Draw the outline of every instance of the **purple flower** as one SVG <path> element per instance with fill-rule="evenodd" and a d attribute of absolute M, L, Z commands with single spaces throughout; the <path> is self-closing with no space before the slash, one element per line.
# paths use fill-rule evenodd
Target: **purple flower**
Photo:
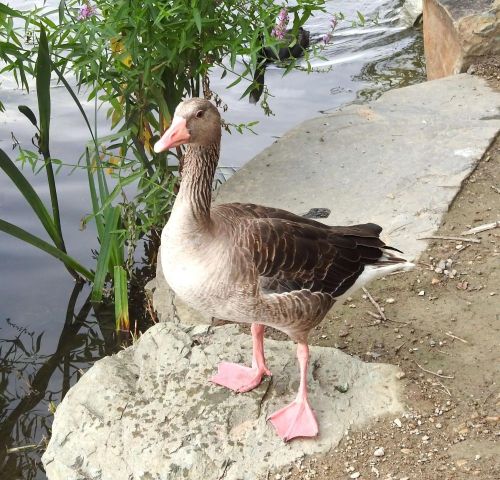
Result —
<path fill-rule="evenodd" d="M 288 24 L 289 20 L 288 12 L 286 8 L 282 8 L 278 15 L 276 24 L 271 33 L 271 35 L 280 40 L 284 39 L 286 32 L 286 28 Z"/>
<path fill-rule="evenodd" d="M 279 23 L 284 25 L 285 27 L 288 23 L 289 19 L 287 9 L 283 8 L 280 11 L 279 15 L 278 13 L 278 21 Z"/>
<path fill-rule="evenodd" d="M 330 21 L 330 29 L 327 33 L 323 35 L 322 40 L 325 45 L 329 43 L 332 40 L 333 36 L 333 32 L 338 24 L 338 20 L 337 15 L 333 15 Z"/>
<path fill-rule="evenodd" d="M 329 43 L 330 42 L 332 38 L 332 34 L 331 32 L 327 32 L 327 33 L 323 35 L 322 40 L 325 45 Z"/>
<path fill-rule="evenodd" d="M 78 17 L 79 20 L 85 20 L 96 14 L 96 7 L 89 4 L 89 3 L 85 3 L 80 9 Z"/>

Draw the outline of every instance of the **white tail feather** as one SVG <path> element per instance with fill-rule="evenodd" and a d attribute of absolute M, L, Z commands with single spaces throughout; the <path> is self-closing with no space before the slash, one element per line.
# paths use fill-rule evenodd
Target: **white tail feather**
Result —
<path fill-rule="evenodd" d="M 397 257 L 390 252 L 385 251 L 381 258 L 379 260 L 380 263 L 376 263 L 372 265 L 366 265 L 363 271 L 352 286 L 340 296 L 335 299 L 340 300 L 351 295 L 356 291 L 377 278 L 380 278 L 397 271 L 408 271 L 414 268 L 416 265 L 403 259 L 402 262 L 394 263 L 394 261 Z"/>

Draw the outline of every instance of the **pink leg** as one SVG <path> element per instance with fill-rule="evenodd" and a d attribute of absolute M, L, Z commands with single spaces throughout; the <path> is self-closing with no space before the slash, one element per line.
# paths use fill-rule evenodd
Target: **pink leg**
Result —
<path fill-rule="evenodd" d="M 218 365 L 218 373 L 210 379 L 212 382 L 226 387 L 240 393 L 246 392 L 252 390 L 260 384 L 264 375 L 271 376 L 271 373 L 266 366 L 264 354 L 264 325 L 256 324 L 252 324 L 251 328 L 253 344 L 252 366 L 251 368 L 241 365 L 227 362 L 223 362 Z"/>
<path fill-rule="evenodd" d="M 314 413 L 310 407 L 307 396 L 307 371 L 309 356 L 309 351 L 307 343 L 299 343 L 297 347 L 297 355 L 300 367 L 300 385 L 296 399 L 289 405 L 274 413 L 268 418 L 275 428 L 279 436 L 285 441 L 291 440 L 296 437 L 315 437 L 318 433 L 318 425 Z"/>

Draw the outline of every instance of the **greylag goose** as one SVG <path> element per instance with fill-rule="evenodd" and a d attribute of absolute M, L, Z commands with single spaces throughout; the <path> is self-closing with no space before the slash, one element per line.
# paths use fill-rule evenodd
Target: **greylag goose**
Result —
<path fill-rule="evenodd" d="M 175 146 L 186 145 L 181 183 L 169 220 L 162 232 L 161 245 L 162 268 L 168 284 L 181 299 L 194 308 L 219 319 L 251 324 L 253 351 L 251 368 L 222 361 L 211 381 L 238 392 L 247 392 L 260 384 L 263 376 L 271 375 L 264 357 L 264 326 L 269 326 L 284 332 L 297 343 L 297 355 L 300 368 L 300 385 L 295 402 L 269 416 L 279 436 L 286 441 L 296 437 L 312 437 L 318 435 L 318 425 L 307 396 L 307 372 L 309 357 L 307 340 L 310 330 L 320 323 L 335 302 L 370 280 L 397 270 L 412 268 L 412 264 L 394 254 L 395 249 L 386 245 L 379 237 L 382 228 L 372 223 L 349 226 L 329 226 L 279 209 L 250 204 L 235 203 L 211 206 L 212 183 L 219 157 L 221 134 L 221 120 L 218 110 L 207 100 L 194 98 L 178 104 L 170 126 L 155 145 L 154 150 L 159 153 Z"/>
<path fill-rule="evenodd" d="M 249 102 L 255 104 L 258 102 L 263 92 L 265 79 L 266 65 L 271 62 L 282 62 L 291 59 L 297 59 L 303 56 L 310 44 L 310 32 L 302 27 L 299 27 L 296 37 L 293 34 L 293 29 L 288 29 L 283 40 L 285 44 L 276 51 L 269 47 L 262 47 L 257 55 L 258 63 L 253 78 L 253 82 L 256 86 L 249 92 Z"/>

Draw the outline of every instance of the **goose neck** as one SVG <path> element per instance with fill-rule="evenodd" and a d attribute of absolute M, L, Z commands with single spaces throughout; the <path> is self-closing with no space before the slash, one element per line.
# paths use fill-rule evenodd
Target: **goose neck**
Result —
<path fill-rule="evenodd" d="M 191 214 L 196 221 L 200 223 L 206 223 L 210 222 L 210 211 L 212 196 L 212 186 L 219 155 L 219 144 L 205 145 L 192 145 L 188 145 L 184 156 L 181 183 L 180 189 L 178 195 L 178 200 L 188 207 Z"/>

